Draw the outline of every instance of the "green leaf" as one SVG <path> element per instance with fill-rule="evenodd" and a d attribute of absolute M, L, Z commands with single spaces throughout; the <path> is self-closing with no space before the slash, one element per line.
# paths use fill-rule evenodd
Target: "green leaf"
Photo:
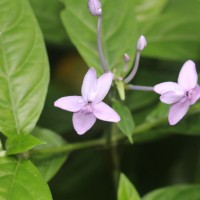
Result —
<path fill-rule="evenodd" d="M 120 175 L 120 178 L 118 190 L 118 200 L 140 200 L 140 197 L 138 193 L 135 188 L 125 175 L 122 172 Z"/>
<path fill-rule="evenodd" d="M 10 1 L 6 0 L 1 0 L 0 5 L 0 22 L 1 26 L 0 31 L 0 81 L 1 88 L 0 93 L 0 120 L 1 132 L 7 136 L 7 137 L 21 133 L 29 133 L 34 127 L 43 107 L 47 91 L 47 87 L 49 78 L 49 67 L 46 53 L 41 33 L 37 23 L 30 7 L 26 0 L 14 0 Z"/>
<path fill-rule="evenodd" d="M 67 35 L 61 21 L 60 17 L 60 13 L 62 9 L 62 4 L 57 0 L 29 0 L 41 28 L 46 41 L 54 44 L 58 44 L 65 45 L 68 40 Z"/>
<path fill-rule="evenodd" d="M 190 107 L 189 111 L 179 123 L 173 126 L 169 126 L 167 122 L 169 109 L 169 105 L 163 104 L 164 103 L 159 103 L 157 107 L 147 116 L 146 121 L 149 122 L 157 121 L 159 126 L 157 127 L 157 131 L 160 131 L 158 130 L 159 128 L 161 132 L 175 133 L 188 134 L 195 135 L 199 135 L 200 133 L 200 128 L 198 124 L 200 117 L 200 103 L 196 103 L 196 104 Z"/>
<path fill-rule="evenodd" d="M 144 0 L 135 0 L 136 4 L 135 11 L 136 9 L 137 20 L 140 21 L 145 21 L 153 18 L 157 16 L 162 10 L 168 1 L 169 0 L 150 0 L 152 1 Z"/>
<path fill-rule="evenodd" d="M 141 199 L 144 200 L 199 200 L 199 197 L 200 185 L 186 185 L 184 186 L 174 186 L 168 187 L 161 189 L 156 190 L 148 194 Z"/>
<path fill-rule="evenodd" d="M 17 135 L 16 135 L 7 139 L 6 143 L 7 155 L 15 154 L 24 152 L 29 150 L 36 146 L 43 144 L 45 144 L 46 143 L 36 138 L 31 135 L 27 135 L 19 134 Z"/>
<path fill-rule="evenodd" d="M 26 200 L 52 200 L 52 198 L 48 186 L 43 179 L 43 178 L 35 166 L 28 160 L 16 160 L 15 158 L 9 157 L 1 157 L 0 160 L 0 199 L 3 200 Z"/>
<path fill-rule="evenodd" d="M 152 121 L 156 121 L 160 119 L 166 119 L 168 115 L 169 109 L 169 105 L 165 104 L 161 102 L 160 102 L 156 108 L 146 117 L 146 121 L 150 122 Z"/>
<path fill-rule="evenodd" d="M 133 143 L 132 135 L 134 130 L 135 126 L 131 111 L 130 111 L 128 107 L 127 107 L 121 103 L 116 101 L 116 102 L 113 103 L 113 107 L 120 116 L 121 118 L 120 122 L 118 123 L 117 124 L 119 128 L 128 138 L 131 144 L 132 143 Z"/>
<path fill-rule="evenodd" d="M 190 58 L 191 59 L 195 59 L 199 58 L 200 36 L 200 17 L 199 13 L 200 7 L 200 2 L 196 0 L 187 1 L 177 0 L 170 0 L 166 5 L 162 13 L 153 19 L 146 20 L 145 22 L 140 25 L 141 31 L 147 38 L 148 44 L 147 48 L 144 49 L 143 55 L 165 59 L 177 59 L 181 60 Z"/>
<path fill-rule="evenodd" d="M 200 128 L 199 124 L 200 116 L 200 103 L 196 103 L 196 104 L 191 106 L 188 112 L 184 117 L 178 124 L 171 126 L 169 125 L 168 121 L 168 117 L 169 105 L 163 104 L 164 103 L 159 103 L 157 107 L 148 115 L 147 114 L 146 121 L 141 125 L 145 128 L 146 127 L 152 128 L 150 130 L 143 132 L 145 133 L 135 135 L 133 139 L 134 139 L 135 142 L 141 142 L 153 140 L 160 138 L 165 137 L 171 134 L 191 135 L 195 136 L 200 134 Z"/>
<path fill-rule="evenodd" d="M 33 162 L 38 168 L 44 177 L 46 181 L 48 181 L 58 172 L 60 168 L 66 160 L 67 159 L 69 154 L 68 153 L 52 154 L 43 154 L 37 153 L 39 154 L 34 154 L 30 157 Z M 66 145 L 66 142 L 58 135 L 50 130 L 44 129 L 38 127 L 34 129 L 33 134 L 36 137 L 46 142 L 46 144 L 41 146 L 36 147 L 35 150 L 43 150 L 51 148 L 51 149 L 58 148 L 64 145 Z"/>
<path fill-rule="evenodd" d="M 102 0 L 102 8 L 103 12 L 102 19 L 102 38 L 103 48 L 107 64 L 107 66 L 112 70 L 115 66 L 117 71 L 121 71 L 121 69 L 124 65 L 123 55 L 126 53 L 132 56 L 135 52 L 136 48 L 135 49 L 136 41 L 138 38 L 136 24 L 136 20 L 134 10 L 134 1 L 128 0 L 124 4 L 124 1 L 118 0 Z M 98 73 L 102 72 L 102 68 L 100 62 L 97 49 L 97 17 L 92 16 L 89 12 L 87 8 L 87 0 L 62 0 L 66 8 L 61 14 L 61 18 L 69 36 L 75 46 L 88 65 L 94 67 Z M 129 66 L 131 67 L 133 59 L 133 56 Z"/>

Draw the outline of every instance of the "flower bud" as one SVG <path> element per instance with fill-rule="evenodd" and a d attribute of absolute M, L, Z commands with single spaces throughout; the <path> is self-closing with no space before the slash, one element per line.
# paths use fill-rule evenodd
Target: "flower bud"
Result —
<path fill-rule="evenodd" d="M 138 51 L 142 51 L 144 49 L 147 44 L 146 39 L 143 35 L 141 35 L 138 40 L 137 45 L 137 49 Z"/>
<path fill-rule="evenodd" d="M 88 0 L 88 7 L 91 14 L 95 16 L 98 16 L 102 14 L 102 10 L 101 3 L 99 0 Z"/>
<path fill-rule="evenodd" d="M 126 52 L 124 55 L 124 60 L 127 64 L 130 60 L 130 58 L 128 54 Z"/>

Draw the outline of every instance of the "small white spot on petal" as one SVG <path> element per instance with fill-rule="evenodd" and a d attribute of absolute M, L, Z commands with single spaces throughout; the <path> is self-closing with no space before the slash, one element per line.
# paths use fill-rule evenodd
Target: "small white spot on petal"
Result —
<path fill-rule="evenodd" d="M 78 103 L 82 103 L 83 101 L 84 100 L 80 99 L 79 98 Z"/>

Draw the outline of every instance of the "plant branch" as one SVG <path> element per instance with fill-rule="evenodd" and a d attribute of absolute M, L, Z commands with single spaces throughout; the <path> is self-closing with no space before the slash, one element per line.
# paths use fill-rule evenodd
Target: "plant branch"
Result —
<path fill-rule="evenodd" d="M 72 151 L 79 150 L 87 148 L 96 147 L 103 147 L 103 148 L 107 147 L 107 142 L 105 138 L 100 138 L 102 139 L 97 139 L 84 142 L 73 143 L 64 145 L 59 147 L 55 147 L 51 148 L 49 147 L 41 149 L 32 149 L 29 153 L 30 157 L 31 155 L 40 154 L 53 154 L 64 153 Z M 167 123 L 167 116 L 164 116 L 164 117 L 147 122 L 145 122 L 141 124 L 136 127 L 133 133 L 133 137 L 138 134 L 140 134 L 160 125 L 164 123 Z M 121 134 L 122 135 L 118 135 L 112 138 L 112 144 L 108 145 L 111 147 L 112 147 L 116 145 L 120 142 L 127 139 L 127 137 L 126 136 Z M 192 107 L 187 115 L 192 115 L 200 112 L 200 103 L 198 104 L 197 104 Z"/>
<path fill-rule="evenodd" d="M 105 138 L 101 138 L 101 139 L 92 140 L 84 142 L 80 142 L 67 144 L 59 147 L 55 147 L 51 148 L 50 147 L 37 149 L 34 149 L 29 152 L 29 155 L 38 154 L 55 154 L 67 152 L 83 149 L 88 148 L 101 146 L 105 146 L 107 143 L 106 139 Z"/>

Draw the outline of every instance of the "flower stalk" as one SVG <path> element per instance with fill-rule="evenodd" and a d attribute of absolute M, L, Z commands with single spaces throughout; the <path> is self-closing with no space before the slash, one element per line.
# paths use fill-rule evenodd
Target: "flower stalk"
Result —
<path fill-rule="evenodd" d="M 124 64 L 123 71 L 126 72 L 127 72 L 128 68 L 128 65 L 130 61 L 130 58 L 128 54 L 126 52 L 124 55 Z"/>
<path fill-rule="evenodd" d="M 141 51 L 146 47 L 147 43 L 145 37 L 142 35 L 141 35 L 138 40 L 137 45 L 137 49 L 135 61 L 134 66 L 131 72 L 127 77 L 127 78 L 124 79 L 124 83 L 127 84 L 134 78 L 137 72 L 139 65 L 140 58 L 141 54 Z"/>
<path fill-rule="evenodd" d="M 130 84 L 126 86 L 126 89 L 131 90 L 147 91 L 154 91 L 154 88 L 149 86 L 147 86 L 133 85 Z"/>
<path fill-rule="evenodd" d="M 105 73 L 106 72 L 108 71 L 108 69 L 105 59 L 103 52 L 102 43 L 102 39 L 101 35 L 102 29 L 102 17 L 100 14 L 98 17 L 97 35 L 97 44 L 99 57 L 102 65 L 102 67 Z"/>
<path fill-rule="evenodd" d="M 68 144 L 58 147 L 51 147 L 40 149 L 33 149 L 30 151 L 29 152 L 29 156 L 33 155 L 42 154 L 54 154 L 65 153 L 78 150 L 89 148 L 97 147 L 101 147 L 105 148 L 108 147 L 106 138 L 102 138 L 98 139 L 82 142 Z M 157 127 L 167 122 L 167 116 L 164 115 L 162 118 L 157 119 L 147 122 L 145 122 L 139 125 L 135 128 L 133 134 L 131 135 L 136 135 L 141 134 L 152 129 L 153 128 Z M 117 143 L 117 145 L 122 144 L 118 142 L 123 142 L 121 141 L 126 140 L 128 141 L 126 136 L 122 134 L 115 136 L 112 140 L 112 144 L 109 145 L 109 147 L 111 147 Z M 193 106 L 189 112 L 188 115 L 192 115 L 197 113 L 200 112 L 200 104 L 197 104 Z"/>
<path fill-rule="evenodd" d="M 133 79 L 137 72 L 139 65 L 140 58 L 141 52 L 139 51 L 137 51 L 135 61 L 134 66 L 131 72 L 128 76 L 128 78 L 127 76 L 124 80 L 124 83 L 127 84 Z"/>

